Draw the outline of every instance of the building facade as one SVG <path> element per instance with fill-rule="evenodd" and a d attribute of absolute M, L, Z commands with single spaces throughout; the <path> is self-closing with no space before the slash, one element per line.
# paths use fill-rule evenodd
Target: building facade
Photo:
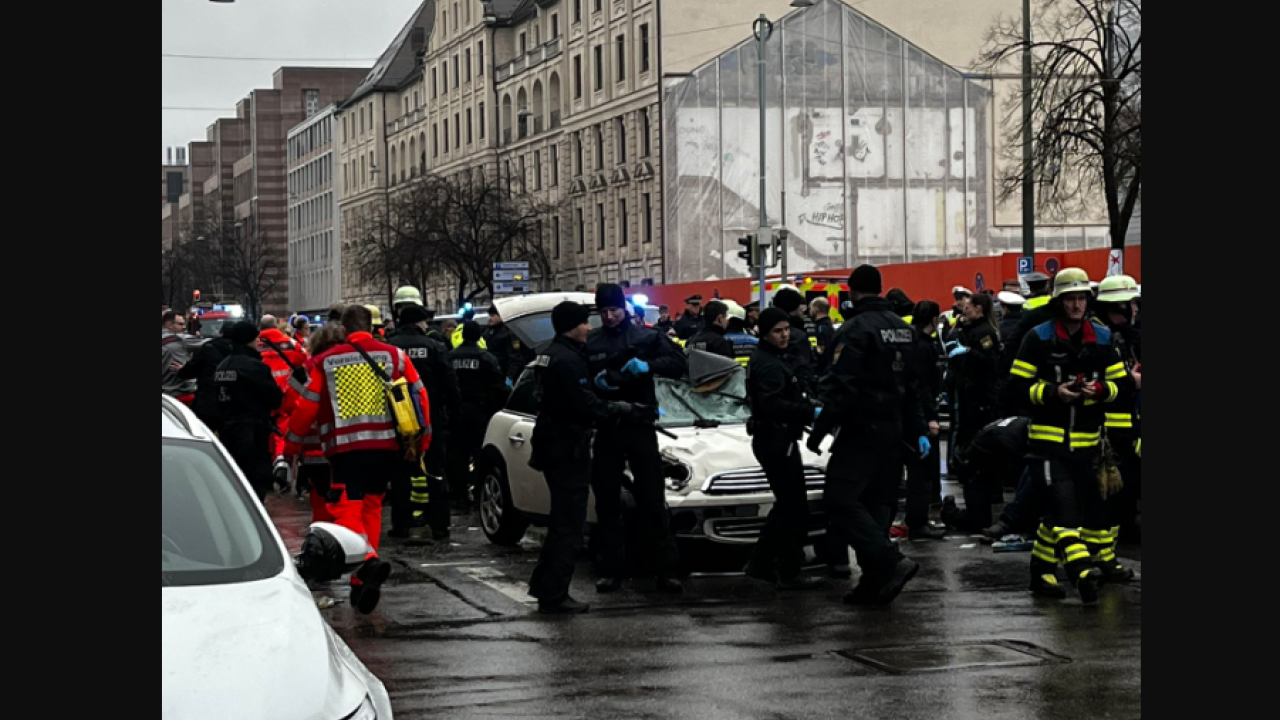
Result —
<path fill-rule="evenodd" d="M 330 104 L 290 130 L 288 137 L 288 235 L 289 309 L 313 316 L 342 300 L 341 225 L 337 220 L 340 185 L 334 181 L 337 166 L 334 133 L 334 104 Z"/>

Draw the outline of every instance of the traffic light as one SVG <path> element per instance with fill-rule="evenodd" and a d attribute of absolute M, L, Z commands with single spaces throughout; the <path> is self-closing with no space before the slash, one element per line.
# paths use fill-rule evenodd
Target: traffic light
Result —
<path fill-rule="evenodd" d="M 744 248 L 738 252 L 738 257 L 742 259 L 750 269 L 755 269 L 758 253 L 757 236 L 754 234 L 749 234 L 739 238 L 738 242 Z"/>
<path fill-rule="evenodd" d="M 201 295 L 200 290 L 196 289 L 193 292 L 193 302 L 199 302 Z"/>

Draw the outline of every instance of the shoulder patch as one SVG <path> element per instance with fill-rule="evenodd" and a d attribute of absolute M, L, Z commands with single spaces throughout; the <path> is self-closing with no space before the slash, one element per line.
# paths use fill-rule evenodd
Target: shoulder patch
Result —
<path fill-rule="evenodd" d="M 993 347 L 994 343 L 990 335 L 982 337 L 980 344 L 983 349 L 989 350 Z"/>
<path fill-rule="evenodd" d="M 550 356 L 545 354 L 537 356 L 531 364 L 538 367 L 548 367 L 550 360 Z"/>
<path fill-rule="evenodd" d="M 521 342 L 517 339 L 513 338 L 511 341 L 511 345 L 513 349 L 518 350 L 521 348 Z"/>

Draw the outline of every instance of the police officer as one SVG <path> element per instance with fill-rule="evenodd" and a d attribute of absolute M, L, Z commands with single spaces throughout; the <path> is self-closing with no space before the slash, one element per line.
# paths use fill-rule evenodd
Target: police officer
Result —
<path fill-rule="evenodd" d="M 841 549 L 852 544 L 863 572 L 860 584 L 843 599 L 850 604 L 889 604 L 919 570 L 919 564 L 903 556 L 888 539 L 902 470 L 901 454 L 907 437 L 915 438 L 909 449 L 925 457 L 931 450 L 924 413 L 909 363 L 915 334 L 893 311 L 890 302 L 878 296 L 882 289 L 881 274 L 874 266 L 861 265 L 852 272 L 848 284 L 853 307 L 835 336 L 830 373 L 820 382 L 823 413 L 817 418 L 807 446 L 814 451 L 825 435 L 835 433 L 826 474 L 824 498 L 828 514 L 828 531 Z"/>
<path fill-rule="evenodd" d="M 665 335 L 674 331 L 674 321 L 671 319 L 669 306 L 665 304 L 661 304 L 658 308 L 659 314 L 659 319 L 653 324 L 653 329 Z"/>
<path fill-rule="evenodd" d="M 1083 603 L 1095 602 L 1105 575 L 1094 560 L 1090 545 L 1097 544 L 1082 535 L 1082 528 L 1093 537 L 1107 528 L 1095 463 L 1098 459 L 1105 415 L 1129 389 L 1129 374 L 1115 347 L 1113 332 L 1088 321 L 1086 314 L 1091 297 L 1087 273 L 1078 268 L 1065 268 L 1057 274 L 1050 307 L 1055 318 L 1033 328 L 1025 337 L 1015 359 L 1008 390 L 1028 399 L 1031 420 L 1028 430 L 1028 462 L 1033 489 L 1034 515 L 1045 517 L 1038 530 L 1031 558 L 1031 591 L 1039 595 L 1062 598 L 1067 594 L 1056 579 L 1056 563 L 1062 557 L 1070 583 L 1077 588 Z"/>
<path fill-rule="evenodd" d="M 746 313 L 746 317 L 744 325 L 744 329 L 747 333 L 758 337 L 757 325 L 760 313 L 760 302 L 757 300 L 748 303 L 743 306 Z"/>
<path fill-rule="evenodd" d="M 999 370 L 1002 376 L 1007 376 L 1026 334 L 1034 327 L 1054 319 L 1053 311 L 1049 308 L 1050 296 L 1050 279 L 1048 275 L 1037 271 L 1026 276 L 1029 290 L 1028 296 L 1023 304 L 1018 323 L 1011 332 L 1002 335 L 1004 346 Z M 1019 414 L 1026 409 L 1020 399 L 1011 399 L 1004 397 L 1002 392 L 1002 404 L 1003 414 L 1011 415 Z"/>
<path fill-rule="evenodd" d="M 450 443 L 449 460 L 449 483 L 455 505 L 468 508 L 471 502 L 472 468 L 478 468 L 482 459 L 480 453 L 489 420 L 504 404 L 512 383 L 495 356 L 479 346 L 483 331 L 477 322 L 468 319 L 463 325 L 460 345 L 450 352 L 448 358 L 456 375 L 460 394 L 464 400 L 459 421 L 456 425 L 456 440 Z"/>
<path fill-rule="evenodd" d="M 731 358 L 735 357 L 733 344 L 726 337 L 729 319 L 727 305 L 721 301 L 713 300 L 707 304 L 703 312 L 706 325 L 687 342 L 685 347 L 686 353 L 694 349 L 708 352 Z"/>
<path fill-rule="evenodd" d="M 1023 309 L 1026 299 L 1019 293 L 1005 290 L 997 294 L 996 298 L 1002 309 L 1002 316 L 999 328 L 1001 339 L 1012 338 L 1021 319 Z"/>
<path fill-rule="evenodd" d="M 699 293 L 686 298 L 686 309 L 675 323 L 673 327 L 678 338 L 686 341 L 693 337 L 704 325 L 704 319 L 701 306 L 703 298 Z"/>
<path fill-rule="evenodd" d="M 948 375 L 953 403 L 952 422 L 956 429 L 951 450 L 961 461 L 954 464 L 964 488 L 966 506 L 964 530 L 978 531 L 991 525 L 991 505 L 994 497 L 1002 498 L 1002 488 L 989 486 L 982 475 L 972 472 L 963 461 L 966 447 L 982 428 L 999 417 L 996 389 L 1001 348 L 999 335 L 992 323 L 992 300 L 988 294 L 976 294 L 963 308 L 963 323 L 957 340 L 948 344 Z"/>
<path fill-rule="evenodd" d="M 220 439 L 260 498 L 264 499 L 272 487 L 271 456 L 272 413 L 279 408 L 283 399 L 283 393 L 254 344 L 260 332 L 251 321 L 238 321 L 226 335 L 232 344 L 230 354 L 217 366 L 214 379 L 218 409 L 217 414 L 221 422 Z"/>
<path fill-rule="evenodd" d="M 945 530 L 929 524 L 930 506 L 940 502 L 941 494 L 939 425 L 938 399 L 943 389 L 943 380 L 946 361 L 942 344 L 938 336 L 939 304 L 930 300 L 922 300 L 911 310 L 909 323 L 915 331 L 912 360 L 920 397 L 925 409 L 928 432 L 931 442 L 929 455 L 921 457 L 913 453 L 906 453 L 904 458 L 907 474 L 906 512 L 904 520 L 910 540 L 939 539 L 945 536 Z"/>
<path fill-rule="evenodd" d="M 204 342 L 191 360 L 183 365 L 176 375 L 183 380 L 196 379 L 196 386 L 192 408 L 199 418 L 215 433 L 220 429 L 220 422 L 217 417 L 217 398 L 214 379 L 217 366 L 230 354 L 232 345 L 226 334 L 235 323 L 223 323 L 219 337 Z"/>
<path fill-rule="evenodd" d="M 656 587 L 660 592 L 682 592 L 682 585 L 676 578 L 678 558 L 665 501 L 665 487 L 653 420 L 630 417 L 598 428 L 593 448 L 592 488 L 595 494 L 602 578 L 597 582 L 597 592 L 611 592 L 620 589 L 625 570 L 621 521 L 621 484 L 625 467 L 629 467 L 644 546 L 657 576 Z M 592 331 L 587 340 L 588 359 L 595 387 L 603 399 L 657 407 L 654 376 L 676 379 L 686 374 L 687 360 L 671 340 L 651 329 L 631 322 L 626 316 L 626 298 L 619 284 L 603 284 L 597 289 L 595 301 L 603 326 Z"/>
<path fill-rule="evenodd" d="M 801 309 L 805 303 L 798 289 L 787 287 L 778 290 L 773 299 L 773 306 L 782 310 L 788 314 L 790 331 L 789 335 L 788 356 L 806 393 L 813 394 L 815 387 L 813 345 L 807 332 L 803 329 L 805 320 Z M 764 338 L 762 329 L 760 337 Z"/>
<path fill-rule="evenodd" d="M 392 478 L 390 492 L 392 529 L 387 533 L 390 537 L 403 539 L 411 536 L 412 530 L 425 524 L 431 527 L 433 539 L 444 540 L 450 536 L 449 490 L 445 477 L 447 439 L 462 412 L 457 378 L 447 358 L 448 350 L 442 341 L 428 336 L 427 327 L 432 312 L 416 303 L 405 302 L 397 308 L 399 324 L 397 331 L 387 343 L 403 350 L 414 366 L 426 390 L 432 413 L 432 428 L 434 439 L 419 461 L 405 461 L 404 472 Z"/>
<path fill-rule="evenodd" d="M 797 441 L 822 410 L 809 400 L 788 359 L 790 316 L 778 308 L 770 308 L 760 315 L 761 339 L 747 366 L 746 389 L 752 415 L 749 424 L 753 453 L 764 471 L 775 500 L 749 562 L 743 572 L 750 577 L 773 583 L 780 589 L 797 590 L 820 588 L 826 584 L 821 579 L 801 575 L 801 561 L 809 524 L 809 512 L 803 464 Z"/>
<path fill-rule="evenodd" d="M 815 371 L 818 376 L 824 375 L 830 360 L 828 350 L 835 333 L 834 324 L 830 316 L 830 303 L 826 297 L 819 297 L 810 302 L 810 312 L 813 317 L 814 331 L 814 357 L 816 362 Z"/>
<path fill-rule="evenodd" d="M 484 331 L 482 338 L 486 345 L 486 349 L 496 358 L 505 375 L 513 381 L 517 379 L 524 368 L 535 356 L 533 349 L 524 345 L 505 323 L 495 305 L 489 308 L 489 325 Z"/>
<path fill-rule="evenodd" d="M 588 307 L 566 300 L 553 308 L 551 320 L 556 336 L 543 354 L 536 357 L 535 366 L 539 410 L 531 441 L 530 467 L 543 473 L 549 489 L 551 506 L 547 537 L 543 544 L 538 562 L 531 576 L 529 594 L 538 599 L 540 613 L 581 613 L 589 610 L 589 605 L 573 599 L 568 594 L 585 521 L 592 474 L 590 442 L 592 428 L 598 423 L 617 421 L 620 416 L 636 414 L 652 418 L 654 407 L 636 407 L 624 402 L 607 402 L 600 399 L 592 389 L 585 345 L 590 330 Z"/>

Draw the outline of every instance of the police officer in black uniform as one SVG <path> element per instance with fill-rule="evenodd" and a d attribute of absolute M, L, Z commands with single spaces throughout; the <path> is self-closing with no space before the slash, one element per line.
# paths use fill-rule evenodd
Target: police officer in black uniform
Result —
<path fill-rule="evenodd" d="M 843 599 L 850 604 L 889 604 L 919 569 L 919 564 L 903 556 L 889 540 L 902 466 L 901 453 L 906 449 L 926 456 L 930 450 L 924 412 L 910 365 L 914 336 L 913 330 L 893 312 L 890 302 L 878 296 L 882 287 L 880 271 L 869 265 L 861 265 L 850 275 L 849 284 L 853 307 L 834 339 L 831 372 L 821 381 L 821 397 L 824 410 L 817 419 L 807 447 L 815 451 L 825 435 L 835 433 L 823 494 L 828 514 L 828 531 L 838 543 L 853 545 L 862 571 L 861 583 Z M 914 438 L 908 448 L 906 438 Z"/>
<path fill-rule="evenodd" d="M 513 381 L 517 379 L 525 367 L 536 355 L 533 350 L 522 343 L 505 323 L 500 315 L 497 307 L 491 305 L 489 309 L 489 324 L 482 336 L 488 350 L 497 360 L 505 375 Z"/>
<path fill-rule="evenodd" d="M 702 296 L 698 294 L 686 298 L 686 308 L 672 328 L 676 331 L 678 339 L 686 341 L 694 336 L 704 325 L 704 317 L 701 311 Z"/>
<path fill-rule="evenodd" d="M 420 462 L 407 461 L 404 475 L 392 478 L 390 491 L 392 528 L 388 535 L 397 538 L 409 537 L 412 528 L 424 520 L 431 528 L 434 539 L 443 540 L 450 536 L 449 492 L 445 476 L 447 437 L 459 415 L 461 406 L 457 379 L 446 357 L 448 350 L 442 341 L 428 336 L 427 327 L 433 313 L 420 305 L 413 303 L 400 305 L 398 330 L 387 342 L 403 350 L 414 365 L 427 391 L 434 439 Z"/>
<path fill-rule="evenodd" d="M 1024 337 L 1031 329 L 1054 319 L 1054 314 L 1050 306 L 1050 276 L 1040 272 L 1034 272 L 1026 276 L 1029 290 L 1029 294 L 1022 306 L 1018 321 L 1011 332 L 1002 332 L 1003 347 L 999 371 L 1002 378 L 1007 377 Z M 1006 398 L 1002 396 L 1002 408 L 1005 415 L 1019 414 L 1015 410 L 1025 409 L 1020 398 Z"/>
<path fill-rule="evenodd" d="M 463 323 L 461 343 L 448 356 L 464 402 L 456 427 L 456 439 L 451 443 L 448 458 L 448 470 L 451 490 L 456 504 L 469 507 L 471 498 L 472 468 L 479 468 L 484 437 L 490 419 L 505 403 L 512 382 L 492 353 L 478 347 L 484 332 L 477 322 L 469 320 Z"/>
<path fill-rule="evenodd" d="M 202 344 L 190 361 L 183 365 L 177 374 L 180 379 L 195 379 L 197 383 L 192 409 L 201 420 L 212 430 L 216 432 L 220 429 L 220 423 L 217 417 L 218 406 L 214 379 L 217 367 L 231 352 L 232 345 L 227 336 L 228 331 L 235 323 L 224 323 L 219 336 Z"/>
<path fill-rule="evenodd" d="M 948 345 L 948 374 L 954 402 L 951 422 L 956 426 L 952 450 L 961 461 L 954 464 L 964 488 L 966 507 L 962 529 L 977 532 L 992 524 L 991 504 L 1002 499 L 1002 487 L 990 485 L 984 475 L 972 471 L 963 460 L 968 445 L 983 427 L 999 418 L 997 390 L 999 383 L 998 368 L 1001 355 L 1000 337 L 992 324 L 992 301 L 990 296 L 981 293 L 971 297 L 963 309 L 962 327 L 957 340 Z"/>
<path fill-rule="evenodd" d="M 815 364 L 812 344 L 809 335 L 804 329 L 805 318 L 801 312 L 804 301 L 799 291 L 789 288 L 782 288 L 774 297 L 773 306 L 782 310 L 788 314 L 790 330 L 789 343 L 787 351 L 788 357 L 805 392 L 812 394 L 816 389 Z M 763 329 L 760 338 L 763 340 Z"/>
<path fill-rule="evenodd" d="M 554 307 L 551 319 L 556 336 L 546 350 L 535 359 L 539 411 L 531 440 L 530 467 L 543 473 L 549 489 L 551 506 L 547 537 L 530 580 L 530 595 L 539 599 L 539 611 L 543 613 L 579 613 L 588 611 L 589 606 L 570 597 L 568 593 L 586 518 L 591 476 L 590 430 L 599 423 L 614 422 L 622 415 L 654 416 L 654 408 L 601 400 L 593 391 L 584 343 L 590 331 L 588 307 L 566 300 Z"/>
<path fill-rule="evenodd" d="M 217 366 L 214 376 L 217 410 L 216 414 L 221 424 L 219 435 L 221 441 L 261 499 L 265 499 L 272 486 L 270 437 L 273 430 L 272 414 L 283 402 L 283 393 L 254 345 L 259 333 L 256 324 L 250 321 L 238 321 L 225 335 L 231 343 L 230 354 Z"/>
<path fill-rule="evenodd" d="M 660 592 L 682 592 L 682 585 L 675 577 L 678 563 L 677 550 L 669 526 L 669 513 L 665 503 L 665 486 L 653 420 L 628 418 L 598 428 L 593 447 L 592 487 L 596 501 L 598 544 L 601 554 L 599 566 L 602 576 L 597 585 L 598 592 L 611 592 L 620 588 L 625 571 L 621 518 L 621 485 L 626 467 L 631 470 L 631 489 L 637 504 L 636 513 L 647 554 L 657 578 L 656 587 Z M 675 379 L 685 376 L 687 360 L 675 342 L 653 330 L 631 322 L 626 316 L 626 296 L 618 284 L 603 284 L 596 290 L 596 306 L 602 319 L 602 327 L 592 331 L 587 340 L 587 353 L 594 386 L 603 399 L 657 407 L 654 375 Z"/>
<path fill-rule="evenodd" d="M 825 373 L 829 362 L 829 356 L 827 352 L 835 333 L 834 324 L 830 316 L 830 304 L 826 297 L 818 297 L 810 302 L 810 312 L 813 318 L 815 344 L 813 350 L 813 355 L 815 362 L 815 372 L 819 377 Z"/>
<path fill-rule="evenodd" d="M 764 471 L 775 501 L 744 573 L 750 577 L 774 583 L 780 589 L 814 589 L 826 585 L 821 579 L 801 575 L 801 562 L 809 524 L 809 511 L 802 459 L 796 442 L 821 411 L 809 399 L 787 358 L 790 324 L 789 315 L 777 308 L 769 308 L 760 316 L 761 339 L 747 366 L 746 389 L 752 412 L 749 427 L 754 455 Z"/>
<path fill-rule="evenodd" d="M 943 389 L 943 380 L 946 361 L 941 341 L 937 338 L 940 307 L 935 301 L 922 300 L 913 307 L 910 323 L 915 333 L 912 360 L 919 393 L 925 408 L 928 431 L 933 446 L 927 456 L 921 457 L 913 453 L 906 453 L 907 486 L 905 522 L 910 540 L 939 539 L 945 536 L 945 530 L 929 524 L 930 506 L 940 502 L 941 495 L 939 423 L 938 399 Z"/>
<path fill-rule="evenodd" d="M 685 352 L 696 349 L 730 358 L 735 358 L 733 343 L 725 337 L 729 321 L 728 314 L 728 307 L 716 299 L 707 304 L 703 311 L 706 325 L 686 343 Z"/>

